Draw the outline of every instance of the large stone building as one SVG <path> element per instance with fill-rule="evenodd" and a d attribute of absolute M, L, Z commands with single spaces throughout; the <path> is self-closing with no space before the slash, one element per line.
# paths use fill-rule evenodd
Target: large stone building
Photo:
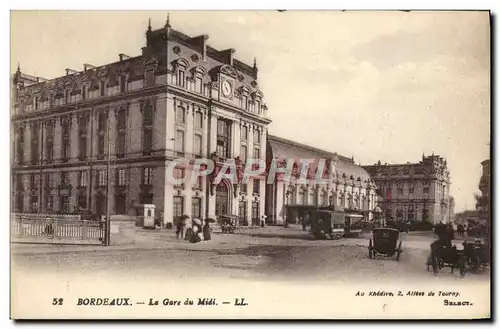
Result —
<path fill-rule="evenodd" d="M 393 218 L 397 220 L 414 221 L 428 221 L 435 224 L 441 222 L 446 223 L 450 220 L 449 211 L 450 209 L 449 204 L 450 174 L 445 159 L 437 155 L 426 156 L 422 154 L 422 159 L 419 163 L 396 164 L 381 164 L 380 160 L 376 165 L 364 166 L 380 190 L 382 198 L 380 207 L 384 212 L 386 218 Z"/>
<path fill-rule="evenodd" d="M 354 159 L 274 136 L 268 134 L 267 145 L 267 162 L 275 161 L 283 164 L 290 159 L 294 159 L 294 169 L 290 181 L 286 181 L 283 175 L 279 175 L 273 184 L 268 184 L 266 196 L 266 206 L 269 223 L 283 224 L 287 216 L 290 222 L 297 222 L 297 217 L 291 218 L 291 212 L 296 212 L 305 206 L 332 206 L 340 210 L 352 210 L 364 213 L 367 220 L 372 218 L 372 212 L 376 205 L 376 187 L 366 170 L 355 164 Z M 300 182 L 300 159 L 309 159 L 314 160 L 308 167 L 307 182 Z M 319 175 L 328 183 L 319 185 L 315 183 L 320 159 L 325 159 L 324 172 Z"/>
<path fill-rule="evenodd" d="M 480 218 L 488 221 L 491 217 L 491 209 L 490 211 L 491 202 L 490 193 L 491 189 L 490 162 L 490 158 L 481 162 L 482 168 L 482 172 L 478 187 L 481 193 L 476 196 L 476 209 Z"/>
<path fill-rule="evenodd" d="M 270 122 L 263 94 L 259 87 L 257 66 L 246 64 L 234 58 L 235 49 L 217 50 L 207 45 L 208 35 L 190 37 L 172 28 L 168 20 L 163 28 L 152 30 L 150 22 L 146 34 L 146 45 L 139 56 L 131 57 L 120 53 L 119 61 L 96 67 L 85 63 L 83 70 L 66 70 L 66 75 L 50 80 L 46 80 L 24 74 L 18 69 L 13 78 L 12 148 L 13 211 L 47 213 L 71 213 L 85 209 L 104 215 L 108 206 L 110 214 L 135 214 L 135 208 L 141 204 L 155 204 L 157 214 L 161 214 L 165 223 L 171 223 L 174 217 L 184 214 L 194 217 L 214 216 L 225 213 L 240 214 L 246 218 L 256 220 L 264 213 L 265 187 L 264 176 L 257 177 L 243 187 L 224 181 L 215 186 L 210 178 L 203 178 L 191 183 L 173 185 L 166 177 L 168 163 L 177 158 L 211 157 L 218 159 L 218 167 L 227 159 L 240 158 L 243 162 L 249 157 L 265 159 L 267 126 Z M 176 177 L 189 176 L 189 167 L 175 169 Z"/>

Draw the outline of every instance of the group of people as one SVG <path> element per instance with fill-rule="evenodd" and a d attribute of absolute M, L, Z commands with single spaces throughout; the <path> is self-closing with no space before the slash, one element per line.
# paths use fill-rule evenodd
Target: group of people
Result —
<path fill-rule="evenodd" d="M 202 241 L 206 241 L 211 240 L 211 229 L 209 225 L 209 220 L 205 219 L 205 223 L 202 227 L 202 221 L 198 219 L 191 219 L 187 216 L 183 216 L 175 220 L 176 232 L 177 239 L 181 238 L 186 240 L 192 243 L 196 243 Z"/>

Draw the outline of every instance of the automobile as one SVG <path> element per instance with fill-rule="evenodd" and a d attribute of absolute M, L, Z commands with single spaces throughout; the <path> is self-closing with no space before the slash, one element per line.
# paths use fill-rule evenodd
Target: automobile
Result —
<path fill-rule="evenodd" d="M 374 260 L 377 255 L 387 257 L 392 257 L 396 254 L 396 261 L 400 261 L 400 256 L 403 251 L 402 248 L 402 242 L 400 239 L 400 233 L 398 229 L 383 227 L 385 228 L 374 228 L 372 232 L 373 236 L 369 241 L 368 252 L 369 250 L 369 258 Z"/>
<path fill-rule="evenodd" d="M 345 232 L 345 226 L 346 222 L 344 213 L 339 211 L 325 210 L 319 210 L 312 213 L 310 220 L 311 228 L 311 232 L 315 239 L 331 239 L 338 238 L 344 236 Z"/>

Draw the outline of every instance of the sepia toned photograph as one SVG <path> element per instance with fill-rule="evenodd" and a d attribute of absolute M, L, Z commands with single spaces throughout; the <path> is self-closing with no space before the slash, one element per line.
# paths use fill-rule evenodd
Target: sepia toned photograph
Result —
<path fill-rule="evenodd" d="M 491 182 L 490 167 L 491 71 L 491 11 L 416 11 L 284 10 L 252 11 L 10 11 L 10 245 L 11 319 L 332 319 L 491 319 Z"/>

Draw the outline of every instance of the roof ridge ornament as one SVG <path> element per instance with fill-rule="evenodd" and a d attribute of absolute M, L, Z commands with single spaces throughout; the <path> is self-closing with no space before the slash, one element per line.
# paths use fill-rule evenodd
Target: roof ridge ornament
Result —
<path fill-rule="evenodd" d="M 168 12 L 167 14 L 167 20 L 166 18 L 165 28 L 171 28 L 170 21 L 170 16 Z"/>

